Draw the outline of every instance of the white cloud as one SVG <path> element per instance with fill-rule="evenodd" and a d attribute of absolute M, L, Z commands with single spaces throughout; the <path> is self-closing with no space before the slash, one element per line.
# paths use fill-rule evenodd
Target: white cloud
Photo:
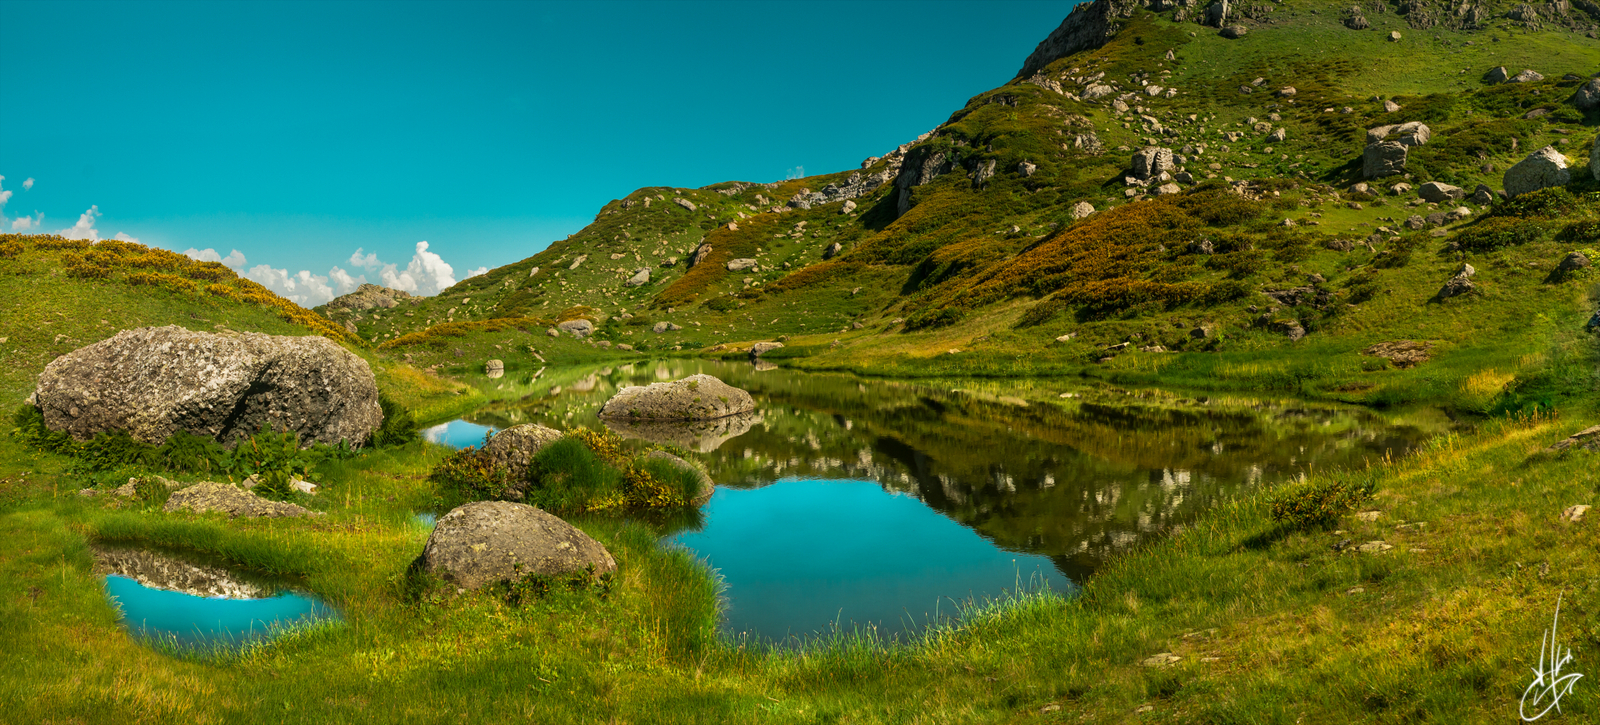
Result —
<path fill-rule="evenodd" d="M 75 225 L 66 229 L 56 230 L 56 234 L 68 239 L 79 239 L 96 241 L 100 239 L 98 230 L 94 228 L 96 219 L 102 215 L 98 210 L 97 205 L 93 205 L 90 209 L 83 213 Z M 0 196 L 0 202 L 10 194 L 6 192 L 5 196 Z"/>
<path fill-rule="evenodd" d="M 24 216 L 11 221 L 11 227 L 12 231 L 26 231 L 39 228 L 42 223 L 43 213 L 37 213 L 35 217 L 30 217 Z"/>
<path fill-rule="evenodd" d="M 470 278 L 486 274 L 489 269 L 485 266 L 474 269 L 468 271 L 463 279 Z"/>
<path fill-rule="evenodd" d="M 126 242 L 135 243 L 139 243 L 139 239 L 119 231 L 113 238 L 113 239 Z"/>
<path fill-rule="evenodd" d="M 348 294 L 353 291 L 366 281 L 364 276 L 354 276 L 337 266 L 330 268 L 329 278 L 335 287 L 338 295 Z"/>
<path fill-rule="evenodd" d="M 313 307 L 327 302 L 335 296 L 333 288 L 328 284 L 329 278 L 325 276 L 314 275 L 305 269 L 292 274 L 285 269 L 274 269 L 264 264 L 251 268 L 244 276 L 263 285 L 281 296 L 305 307 Z"/>
<path fill-rule="evenodd" d="M 25 180 L 22 185 L 24 190 L 31 190 L 35 182 L 35 180 L 31 177 Z"/>
<path fill-rule="evenodd" d="M 232 249 L 230 254 L 225 257 L 221 256 L 215 249 L 209 248 L 202 250 L 191 248 L 184 251 L 184 255 L 196 260 L 204 262 L 220 262 L 226 266 L 236 270 L 242 268 L 246 262 L 246 256 L 236 249 Z"/>
<path fill-rule="evenodd" d="M 358 248 L 349 259 L 350 264 L 376 274 L 383 286 L 425 296 L 434 295 L 456 283 L 453 267 L 444 261 L 438 254 L 428 251 L 430 245 L 426 240 L 416 243 L 415 252 L 406 269 L 402 271 L 394 264 L 383 263 L 375 253 L 362 254 L 363 249 Z"/>

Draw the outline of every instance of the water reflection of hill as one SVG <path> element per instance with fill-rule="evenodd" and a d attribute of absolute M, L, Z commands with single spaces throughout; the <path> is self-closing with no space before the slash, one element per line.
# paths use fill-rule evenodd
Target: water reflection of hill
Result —
<path fill-rule="evenodd" d="M 720 485 L 755 488 L 788 477 L 865 479 L 916 498 L 1009 549 L 1050 555 L 1074 579 L 1094 569 L 1108 556 L 1187 523 L 1220 500 L 1260 484 L 1288 479 L 1310 468 L 1350 467 L 1411 448 L 1427 432 L 1414 425 L 1394 425 L 1365 410 L 1313 406 L 1297 401 L 1195 400 L 1155 392 L 1077 391 L 1072 398 L 1055 398 L 1056 391 L 1072 391 L 1071 383 L 1059 381 L 964 381 L 954 385 L 858 379 L 852 376 L 804 373 L 706 361 L 666 361 L 628 366 L 548 373 L 537 379 L 515 373 L 482 385 L 503 399 L 467 417 L 474 422 L 502 426 L 538 421 L 555 427 L 600 426 L 595 411 L 621 387 L 707 372 L 750 391 L 757 399 L 759 418 L 744 432 L 703 425 L 713 434 L 696 442 L 657 433 L 656 439 L 698 451 Z M 1061 401 L 1029 404 L 1022 396 Z"/>

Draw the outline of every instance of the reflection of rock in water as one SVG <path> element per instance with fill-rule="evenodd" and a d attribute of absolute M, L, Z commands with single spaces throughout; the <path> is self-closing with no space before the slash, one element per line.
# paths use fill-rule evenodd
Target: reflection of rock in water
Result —
<path fill-rule="evenodd" d="M 757 423 L 761 422 L 761 416 L 755 412 L 747 412 L 710 420 L 686 421 L 634 421 L 614 419 L 602 420 L 605 425 L 623 437 L 638 439 L 660 444 L 668 444 L 699 452 L 709 452 L 717 449 L 724 443 L 747 432 Z"/>
<path fill-rule="evenodd" d="M 147 587 L 180 592 L 202 597 L 219 597 L 231 599 L 254 599 L 272 595 L 268 589 L 236 578 L 223 568 L 193 563 L 150 550 L 131 548 L 92 548 L 96 574 L 113 574 L 133 579 Z"/>
<path fill-rule="evenodd" d="M 780 366 L 775 363 L 757 358 L 753 363 L 753 369 L 758 372 L 763 372 L 778 369 Z"/>
<path fill-rule="evenodd" d="M 493 379 L 498 379 L 503 377 L 505 373 L 503 368 L 492 367 L 486 369 L 486 377 Z"/>
<path fill-rule="evenodd" d="M 570 387 L 574 392 L 588 392 L 594 390 L 598 382 L 596 375 L 591 374 L 572 383 Z"/>

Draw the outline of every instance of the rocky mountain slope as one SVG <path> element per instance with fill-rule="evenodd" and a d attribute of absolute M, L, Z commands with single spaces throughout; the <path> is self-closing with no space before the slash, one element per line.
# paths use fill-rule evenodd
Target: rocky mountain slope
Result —
<path fill-rule="evenodd" d="M 517 324 L 533 337 L 564 319 L 588 319 L 597 326 L 590 340 L 645 350 L 742 350 L 755 341 L 782 339 L 793 365 L 892 370 L 974 371 L 961 357 L 999 360 L 1020 373 L 1094 366 L 1167 367 L 1140 357 L 1182 350 L 1222 353 L 1328 342 L 1358 368 L 1359 352 L 1396 336 L 1428 336 L 1444 348 L 1467 346 L 1535 307 L 1580 325 L 1587 315 L 1586 285 L 1551 283 L 1567 255 L 1593 245 L 1600 99 L 1600 5 L 1577 4 L 1249 2 L 1097 1 L 1078 5 L 1026 60 L 1013 81 L 975 97 L 937 128 L 852 170 L 776 183 L 729 182 L 698 189 L 647 187 L 604 205 L 591 225 L 534 256 L 468 279 L 438 296 L 351 320 L 361 336 L 388 349 L 438 346 L 426 330 L 450 323 L 456 335 Z M 1559 186 L 1562 201 L 1529 213 L 1511 211 L 1507 195 Z M 1470 266 L 1458 293 L 1435 294 Z"/>

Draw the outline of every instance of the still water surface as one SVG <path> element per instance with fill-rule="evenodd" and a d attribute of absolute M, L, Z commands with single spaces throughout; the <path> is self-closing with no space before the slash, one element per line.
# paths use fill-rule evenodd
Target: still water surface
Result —
<path fill-rule="evenodd" d="M 1389 454 L 1399 455 L 1450 423 L 1435 411 L 1413 411 L 1385 418 L 1363 409 L 1312 405 L 1302 401 L 1188 396 L 1174 393 L 1086 387 L 1073 380 L 891 382 L 714 361 L 672 360 L 535 375 L 514 370 L 480 385 L 499 400 L 452 424 L 482 426 L 455 440 L 481 444 L 482 430 L 536 422 L 559 429 L 611 427 L 625 437 L 686 448 L 706 464 L 719 487 L 697 529 L 671 532 L 664 539 L 703 556 L 727 583 L 727 630 L 777 638 L 823 630 L 830 624 L 875 624 L 884 635 L 906 632 L 953 609 L 952 601 L 998 597 L 1032 583 L 1067 594 L 1110 557 L 1176 531 L 1229 498 L 1318 469 L 1360 466 Z M 750 391 L 758 404 L 752 415 L 690 425 L 623 425 L 598 421 L 597 409 L 619 389 L 703 372 Z"/>

